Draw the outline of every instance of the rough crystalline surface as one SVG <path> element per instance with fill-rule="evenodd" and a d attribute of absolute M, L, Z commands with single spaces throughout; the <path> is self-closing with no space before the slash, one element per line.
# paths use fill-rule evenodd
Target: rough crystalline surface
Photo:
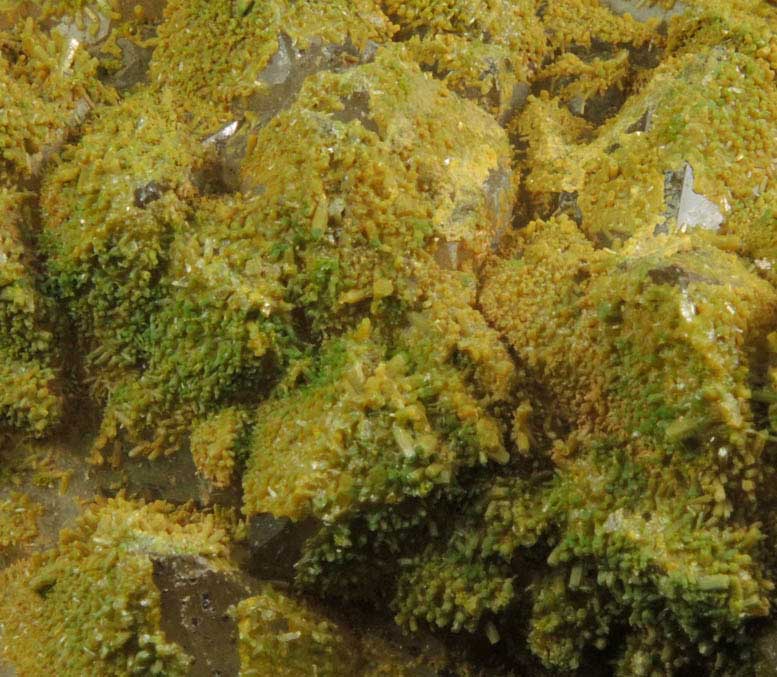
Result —
<path fill-rule="evenodd" d="M 771 677 L 776 674 L 777 492 L 777 6 L 770 0 L 511 0 L 0 0 L 0 676 L 95 675 L 354 677 L 552 677 Z"/>

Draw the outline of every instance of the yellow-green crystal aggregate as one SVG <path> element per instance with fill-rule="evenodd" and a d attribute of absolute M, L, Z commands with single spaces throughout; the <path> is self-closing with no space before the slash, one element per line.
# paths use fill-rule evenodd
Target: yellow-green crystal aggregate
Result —
<path fill-rule="evenodd" d="M 37 520 L 43 512 L 42 506 L 32 501 L 27 494 L 19 492 L 12 492 L 8 497 L 0 501 L 0 555 L 7 549 L 24 545 L 35 538 L 38 533 Z"/>
<path fill-rule="evenodd" d="M 118 498 L 100 502 L 87 509 L 73 528 L 61 532 L 58 547 L 16 563 L 3 572 L 0 598 L 0 613 L 3 619 L 5 653 L 23 674 L 84 674 L 92 671 L 107 675 L 186 675 L 190 660 L 180 647 L 167 641 L 160 627 L 161 614 L 159 593 L 152 580 L 152 558 L 179 555 L 203 557 L 216 567 L 225 566 L 228 540 L 225 526 L 211 515 L 200 515 L 188 508 L 179 508 L 160 502 L 145 505 Z"/>
<path fill-rule="evenodd" d="M 243 600 L 233 609 L 238 625 L 241 674 L 250 677 L 268 674 L 277 674 L 283 677 L 295 677 L 301 674 L 316 674 L 322 677 L 336 677 L 346 674 L 356 677 L 378 677 L 382 676 L 409 677 L 445 668 L 445 659 L 438 652 L 430 651 L 424 656 L 415 656 L 371 628 L 352 631 L 339 619 L 309 600 L 295 598 L 275 587 L 267 585 L 255 596 Z"/>
<path fill-rule="evenodd" d="M 50 304 L 39 292 L 35 274 L 31 271 L 32 258 L 23 241 L 27 225 L 24 219 L 30 215 L 25 208 L 25 194 L 0 186 L 0 314 L 3 330 L 0 341 L 0 421 L 39 436 L 56 424 L 61 413 L 62 403 L 56 382 L 54 337 L 51 330 Z"/>
<path fill-rule="evenodd" d="M 38 525 L 54 508 L 27 495 L 18 477 L 0 494 L 0 551 L 24 555 L 0 573 L 0 629 L 4 656 L 21 675 L 185 675 L 196 669 L 185 650 L 165 635 L 153 568 L 159 557 L 192 557 L 218 571 L 236 571 L 256 520 L 279 519 L 307 533 L 289 582 L 255 589 L 232 608 L 241 675 L 388 675 L 481 674 L 765 677 L 777 572 L 777 276 L 777 86 L 777 6 L 767 0 L 557 0 L 356 0 L 170 0 L 166 3 L 66 0 L 0 4 L 0 454 L 34 437 L 53 444 L 89 400 L 76 455 L 80 464 L 158 463 L 161 455 L 190 455 L 195 474 L 218 492 L 211 508 L 119 497 L 92 501 L 52 549 L 38 548 Z M 411 638 L 434 632 L 456 659 L 428 643 L 410 654 L 362 623 L 360 614 L 390 615 Z M 111 85 L 129 53 L 126 40 L 151 54 L 147 69 L 126 88 Z M 233 489 L 243 523 L 218 503 Z"/>

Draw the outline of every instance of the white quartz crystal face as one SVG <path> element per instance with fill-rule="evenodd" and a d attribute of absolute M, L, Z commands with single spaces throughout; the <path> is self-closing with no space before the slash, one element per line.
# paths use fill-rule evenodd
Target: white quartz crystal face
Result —
<path fill-rule="evenodd" d="M 682 229 L 688 227 L 701 227 L 707 230 L 718 231 L 724 220 L 723 215 L 717 206 L 710 200 L 694 191 L 694 174 L 691 165 L 687 164 L 685 168 L 683 185 L 677 219 L 678 227 Z"/>

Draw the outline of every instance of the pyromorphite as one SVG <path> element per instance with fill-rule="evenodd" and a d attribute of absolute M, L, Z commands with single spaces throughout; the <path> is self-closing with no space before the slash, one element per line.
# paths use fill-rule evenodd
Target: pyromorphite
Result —
<path fill-rule="evenodd" d="M 3 572 L 0 599 L 0 621 L 3 625 L 5 653 L 24 675 L 48 674 L 73 675 L 94 673 L 109 675 L 186 675 L 190 661 L 181 648 L 167 640 L 161 629 L 160 593 L 153 581 L 153 559 L 174 556 L 201 557 L 214 567 L 227 567 L 227 531 L 213 515 L 202 515 L 189 508 L 177 508 L 161 502 L 145 505 L 118 498 L 96 503 L 82 515 L 73 529 L 63 530 L 57 547 L 16 563 Z"/>
<path fill-rule="evenodd" d="M 24 558 L 0 573 L 0 620 L 5 658 L 22 674 L 184 674 L 211 669 L 209 642 L 197 642 L 190 610 L 203 609 L 199 632 L 225 638 L 223 664 L 247 674 L 340 675 L 530 674 L 761 677 L 771 643 L 777 544 L 777 279 L 775 158 L 777 7 L 762 0 L 410 0 L 167 0 L 31 0 L 0 5 L 0 550 Z M 87 510 L 50 550 L 34 552 L 68 516 L 51 511 L 87 498 Z M 152 497 L 196 496 L 200 506 L 142 502 L 139 497 L 89 500 L 126 486 Z M 63 500 L 26 468 L 37 463 L 73 480 Z M 236 576 L 240 568 L 285 584 L 274 589 Z M 218 600 L 196 597 L 231 576 Z M 402 641 L 383 636 L 392 615 Z M 426 632 L 454 649 L 452 663 Z"/>

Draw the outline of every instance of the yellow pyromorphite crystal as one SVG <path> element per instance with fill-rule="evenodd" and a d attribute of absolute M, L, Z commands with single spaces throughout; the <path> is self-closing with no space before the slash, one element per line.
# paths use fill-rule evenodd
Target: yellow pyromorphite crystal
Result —
<path fill-rule="evenodd" d="M 236 614 L 240 638 L 239 642 L 241 674 L 246 677 L 256 677 L 273 674 L 283 677 L 294 677 L 305 674 L 333 677 L 346 674 L 354 676 L 360 674 L 360 662 L 358 640 L 346 630 L 317 610 L 310 608 L 280 592 L 269 589 L 262 594 L 245 600 L 237 605 Z"/>
<path fill-rule="evenodd" d="M 0 86 L 3 92 L 3 110 L 0 116 L 0 158 L 8 163 L 21 177 L 39 173 L 43 164 L 63 146 L 71 129 L 80 125 L 96 104 L 113 100 L 112 94 L 95 79 L 97 65 L 78 40 L 68 38 L 56 31 L 47 36 L 36 29 L 32 19 L 28 19 L 19 32 L 0 34 Z"/>
<path fill-rule="evenodd" d="M 225 487 L 229 485 L 233 478 L 235 467 L 235 447 L 245 423 L 242 413 L 234 408 L 227 408 L 200 423 L 192 432 L 190 444 L 192 456 L 199 474 L 213 483 L 217 487 Z"/>
<path fill-rule="evenodd" d="M 638 21 L 628 13 L 618 16 L 607 8 L 604 3 L 597 0 L 566 0 L 562 2 L 549 2 L 542 13 L 542 21 L 548 32 L 551 46 L 564 52 L 573 46 L 590 47 L 595 40 L 606 44 L 621 43 L 631 43 L 638 46 L 661 37 L 657 31 L 659 22 L 656 18 L 645 22 Z"/>
<path fill-rule="evenodd" d="M 626 240 L 643 227 L 661 227 L 673 216 L 665 194 L 665 180 L 669 172 L 681 172 L 687 163 L 694 169 L 694 190 L 713 202 L 732 224 L 744 221 L 737 214 L 769 189 L 775 145 L 770 123 L 777 114 L 777 100 L 769 43 L 758 37 L 750 39 L 762 47 L 751 54 L 720 44 L 670 54 L 650 75 L 650 80 L 625 102 L 618 115 L 610 118 L 596 131 L 581 129 L 581 122 L 546 98 L 533 101 L 516 124 L 529 143 L 530 173 L 526 184 L 533 198 L 544 205 L 560 192 L 575 193 L 584 229 L 591 238 L 610 247 Z M 547 74 L 576 76 L 561 92 L 563 100 L 578 95 L 585 100 L 595 93 L 598 81 L 605 85 L 623 77 L 621 57 L 611 60 L 615 73 L 598 72 L 597 62 L 585 64 L 569 53 L 544 70 Z M 747 239 L 746 226 L 730 226 L 733 233 L 737 227 Z M 684 25 L 678 17 L 678 34 Z"/>
<path fill-rule="evenodd" d="M 241 15 L 234 0 L 176 0 L 166 3 L 166 20 L 160 28 L 158 43 L 151 66 L 151 81 L 172 89 L 195 117 L 195 127 L 203 131 L 214 130 L 232 119 L 232 102 L 264 91 L 266 87 L 292 68 L 292 55 L 281 52 L 279 75 L 266 75 L 265 70 L 282 47 L 282 36 L 289 36 L 295 50 L 320 49 L 323 45 L 350 46 L 363 51 L 369 41 L 383 42 L 391 38 L 394 28 L 373 0 L 343 1 L 317 0 L 300 3 L 283 0 L 250 3 L 250 10 Z M 202 68 L 202 54 L 208 54 L 208 68 Z"/>
<path fill-rule="evenodd" d="M 463 2 L 398 2 L 387 0 L 382 3 L 386 12 L 400 27 L 400 34 L 411 36 L 407 43 L 413 58 L 445 82 L 449 88 L 464 97 L 474 100 L 500 120 L 508 120 L 520 106 L 528 91 L 528 84 L 546 53 L 546 35 L 537 13 L 537 3 L 533 0 L 521 0 L 517 2 L 470 0 Z"/>
<path fill-rule="evenodd" d="M 397 0 L 382 0 L 381 4 L 387 14 L 405 30 L 424 33 L 460 35 L 474 41 L 481 40 L 505 47 L 517 71 L 536 64 L 543 54 L 545 39 L 537 15 L 538 3 L 534 0 L 465 0 L 461 2 L 412 0 L 408 3 Z"/>
<path fill-rule="evenodd" d="M 739 356 L 758 349 L 777 311 L 777 294 L 734 256 L 718 250 L 694 234 L 633 239 L 621 253 L 594 249 L 571 220 L 565 219 L 531 224 L 523 233 L 522 248 L 514 260 L 501 262 L 493 277 L 488 277 L 482 298 L 485 315 L 504 331 L 527 365 L 541 373 L 567 413 L 582 428 L 629 436 L 634 430 L 671 443 L 710 428 L 718 429 L 713 448 L 732 443 L 746 454 L 746 465 L 756 460 L 744 451 L 749 411 L 749 369 Z M 699 428 L 680 433 L 680 422 L 695 421 Z"/>
<path fill-rule="evenodd" d="M 311 237 L 321 238 L 324 246 L 337 243 L 341 258 L 349 256 L 340 273 L 343 299 L 370 297 L 355 295 L 356 288 L 373 284 L 373 271 L 378 264 L 390 279 L 403 264 L 398 255 L 421 247 L 430 235 L 458 244 L 480 259 L 509 224 L 514 186 L 507 136 L 492 119 L 422 73 L 399 47 L 379 49 L 375 62 L 339 73 L 325 72 L 309 77 L 293 107 L 281 113 L 259 132 L 253 152 L 248 154 L 241 168 L 243 191 L 261 191 L 262 200 L 255 202 L 253 217 L 272 224 L 283 218 L 290 205 L 297 205 L 295 221 L 309 220 Z M 329 213 L 323 218 L 323 204 Z"/>
<path fill-rule="evenodd" d="M 229 134 L 246 142 L 236 175 L 241 193 L 225 196 L 216 192 L 227 188 L 212 177 L 229 138 L 199 140 L 190 131 L 198 124 L 186 109 L 176 109 L 174 86 L 157 95 L 148 88 L 127 95 L 118 106 L 104 110 L 86 127 L 84 137 L 45 182 L 42 201 L 49 266 L 87 344 L 87 364 L 96 375 L 94 389 L 109 405 L 95 447 L 96 460 L 105 446 L 121 435 L 135 445 L 131 453 L 155 456 L 175 448 L 192 414 L 203 417 L 221 400 L 273 378 L 300 346 L 291 310 L 299 307 L 317 338 L 327 331 L 344 329 L 366 310 L 361 301 L 372 300 L 371 312 L 379 312 L 378 304 L 415 303 L 420 296 L 412 272 L 425 252 L 456 250 L 446 267 L 473 269 L 509 226 L 515 189 L 507 134 L 488 115 L 421 72 L 400 46 L 379 48 L 373 63 L 310 74 L 293 101 L 268 121 L 256 122 L 247 112 L 242 127 L 236 121 Z"/>
<path fill-rule="evenodd" d="M 21 546 L 35 539 L 38 534 L 38 528 L 37 521 L 43 513 L 43 507 L 39 504 L 32 501 L 27 494 L 13 491 L 6 499 L 0 499 L 0 553 L 9 548 Z"/>
<path fill-rule="evenodd" d="M 252 677 L 274 674 L 284 677 L 297 677 L 301 675 L 315 675 L 319 677 L 338 677 L 345 675 L 352 677 L 408 677 L 444 670 L 448 662 L 442 652 L 433 650 L 422 656 L 416 656 L 384 638 L 369 627 L 351 629 L 341 620 L 328 613 L 309 600 L 295 598 L 276 588 L 267 585 L 259 594 L 244 600 L 236 606 L 235 613 L 238 623 L 241 676 Z"/>
<path fill-rule="evenodd" d="M 508 458 L 497 427 L 456 371 L 446 364 L 445 334 L 437 335 L 438 346 L 433 345 L 436 332 L 431 319 L 419 313 L 407 337 L 401 337 L 399 351 L 391 358 L 377 336 L 343 337 L 323 349 L 320 377 L 289 395 L 270 400 L 259 408 L 249 464 L 244 477 L 246 514 L 269 512 L 298 520 L 311 515 L 333 519 L 359 509 L 428 495 L 436 486 L 449 484 L 461 468 L 492 459 L 504 463 Z M 476 364 L 479 360 L 476 351 L 489 345 L 476 335 L 467 337 L 467 328 L 451 323 L 462 335 L 458 342 L 462 349 L 471 346 Z M 472 446 L 458 447 L 451 425 L 472 431 Z"/>
<path fill-rule="evenodd" d="M 3 653 L 25 675 L 50 674 L 71 675 L 95 673 L 120 676 L 139 674 L 172 676 L 187 674 L 189 660 L 180 647 L 167 641 L 160 627 L 161 617 L 159 592 L 152 579 L 153 557 L 188 555 L 205 558 L 214 567 L 226 566 L 227 538 L 225 527 L 211 515 L 199 515 L 190 508 L 177 508 L 161 502 L 145 505 L 117 498 L 95 504 L 86 511 L 73 529 L 62 531 L 58 547 L 15 563 L 0 575 L 0 622 L 3 626 Z"/>

